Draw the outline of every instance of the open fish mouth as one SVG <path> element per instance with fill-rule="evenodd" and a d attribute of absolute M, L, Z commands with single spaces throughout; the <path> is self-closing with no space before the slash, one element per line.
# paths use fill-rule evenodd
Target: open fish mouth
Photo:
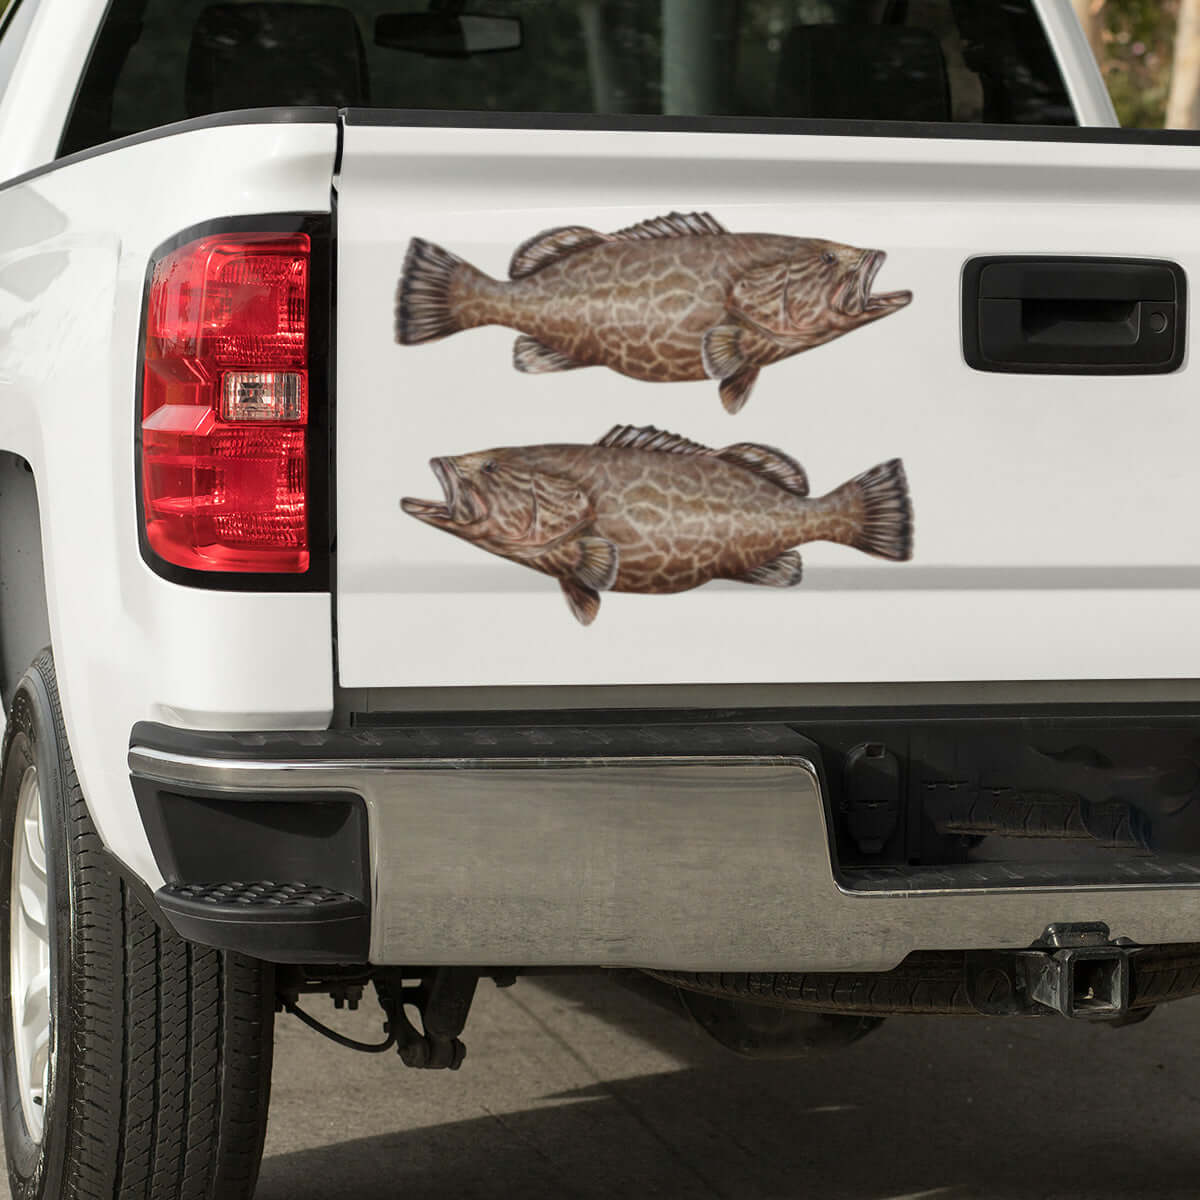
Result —
<path fill-rule="evenodd" d="M 877 294 L 872 293 L 873 284 L 887 257 L 886 252 L 878 249 L 866 253 L 859 267 L 857 294 L 850 293 L 850 306 L 860 312 L 884 314 L 905 307 L 912 301 L 913 294 L 909 289 Z"/>
<path fill-rule="evenodd" d="M 452 460 L 445 458 L 432 458 L 430 466 L 443 490 L 444 499 L 440 501 L 426 500 L 405 497 L 401 502 L 402 509 L 408 514 L 432 523 L 463 525 L 472 524 L 485 518 L 487 514 L 486 506 L 471 485 L 462 478 Z"/>

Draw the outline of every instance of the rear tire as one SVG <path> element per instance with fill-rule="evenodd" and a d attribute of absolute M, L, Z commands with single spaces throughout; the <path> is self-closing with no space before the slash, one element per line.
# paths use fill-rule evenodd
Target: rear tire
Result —
<path fill-rule="evenodd" d="M 157 922 L 127 884 L 113 870 L 88 813 L 67 748 L 51 655 L 45 650 L 18 684 L 5 733 L 0 785 L 0 1065 L 3 1070 L 3 1126 L 10 1186 L 15 1200 L 251 1200 L 257 1178 L 268 1109 L 274 1006 L 273 974 L 269 965 L 195 946 Z M 37 859 L 37 838 L 21 858 L 26 829 L 16 828 L 21 795 L 28 813 L 31 777 L 40 794 L 49 960 L 48 1058 L 35 1059 L 34 1076 L 45 1070 L 46 1086 L 40 1103 L 29 1092 L 31 1071 L 18 1062 L 37 1042 L 24 1032 L 40 1010 L 27 1001 L 30 953 L 20 946 L 23 902 L 28 907 L 29 858 Z M 19 893 L 13 898 L 14 860 Z"/>

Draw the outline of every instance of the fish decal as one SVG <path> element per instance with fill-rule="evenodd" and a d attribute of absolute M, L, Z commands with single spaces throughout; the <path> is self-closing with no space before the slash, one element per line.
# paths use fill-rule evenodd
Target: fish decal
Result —
<path fill-rule="evenodd" d="M 492 278 L 450 252 L 418 237 L 411 240 L 396 297 L 396 341 L 407 346 L 430 342 L 476 326 L 501 325 L 520 331 L 514 350 L 515 369 L 532 375 L 600 365 L 642 381 L 663 382 L 715 379 L 726 411 L 737 413 L 745 405 L 761 368 L 835 339 L 896 312 L 911 303 L 911 291 L 871 292 L 886 255 L 882 250 L 865 250 L 821 239 L 729 232 L 708 213 L 672 213 L 608 235 L 582 226 L 557 227 L 527 241 L 514 252 L 507 282 Z"/>
<path fill-rule="evenodd" d="M 402 499 L 404 512 L 495 554 L 558 579 L 573 614 L 584 626 L 594 621 L 603 591 L 661 594 L 684 592 L 719 578 L 770 587 L 791 587 L 801 582 L 801 559 L 794 546 L 817 540 L 843 544 L 886 559 L 901 561 L 911 558 L 913 519 L 905 471 L 898 458 L 872 468 L 823 497 L 810 499 L 806 473 L 794 459 L 772 447 L 744 442 L 715 450 L 653 427 L 616 426 L 595 445 L 553 444 L 503 448 L 431 460 L 430 465 L 444 492 L 443 500 Z"/>

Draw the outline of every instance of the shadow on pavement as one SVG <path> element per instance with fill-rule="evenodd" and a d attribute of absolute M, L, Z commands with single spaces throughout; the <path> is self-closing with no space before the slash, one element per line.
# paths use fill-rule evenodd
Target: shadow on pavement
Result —
<path fill-rule="evenodd" d="M 717 1197 L 746 1200 L 819 1197 L 823 1200 L 980 1197 L 998 1200 L 1076 1200 L 1105 1197 L 1194 1197 L 1200 1194 L 1200 1155 L 1195 1137 L 1200 1107 L 1193 1085 L 1200 1059 L 1200 1010 L 1185 1004 L 1156 1013 L 1146 1024 L 1118 1032 L 1054 1020 L 895 1019 L 857 1046 L 799 1063 L 749 1063 L 728 1055 L 630 992 L 589 980 L 557 979 L 519 986 L 534 989 L 559 1012 L 585 1009 L 596 1026 L 666 1050 L 682 1068 L 627 1078 L 603 1078 L 604 1057 L 593 1047 L 579 1060 L 594 1079 L 588 1086 L 536 1094 L 514 1112 L 479 1103 L 475 1117 L 275 1156 L 265 1164 L 258 1200 L 315 1200 L 344 1195 L 364 1200 L 530 1197 Z M 397 1114 L 402 1120 L 405 1079 L 396 1080 Z"/>

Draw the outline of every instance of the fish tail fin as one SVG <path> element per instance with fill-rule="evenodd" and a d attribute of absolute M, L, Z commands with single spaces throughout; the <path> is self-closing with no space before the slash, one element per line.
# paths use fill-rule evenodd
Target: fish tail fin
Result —
<path fill-rule="evenodd" d="M 849 524 L 849 533 L 834 539 L 866 553 L 894 561 L 908 561 L 913 555 L 913 513 L 908 485 L 902 461 L 894 459 L 870 469 L 851 480 L 825 498 L 830 508 Z"/>
<path fill-rule="evenodd" d="M 475 323 L 461 321 L 452 292 L 454 285 L 472 277 L 487 278 L 464 260 L 436 244 L 414 237 L 410 243 L 396 294 L 395 309 L 395 338 L 398 344 L 415 345 L 442 339 Z"/>

